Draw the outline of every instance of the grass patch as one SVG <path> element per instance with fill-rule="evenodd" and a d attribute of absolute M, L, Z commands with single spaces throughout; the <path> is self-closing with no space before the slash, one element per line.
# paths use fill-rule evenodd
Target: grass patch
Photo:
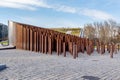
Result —
<path fill-rule="evenodd" d="M 80 28 L 51 28 L 52 30 L 60 32 L 65 33 L 68 31 L 71 31 L 71 35 L 79 36 L 80 32 Z"/>
<path fill-rule="evenodd" d="M 8 40 L 6 41 L 1 41 L 0 44 L 4 45 L 8 45 Z"/>

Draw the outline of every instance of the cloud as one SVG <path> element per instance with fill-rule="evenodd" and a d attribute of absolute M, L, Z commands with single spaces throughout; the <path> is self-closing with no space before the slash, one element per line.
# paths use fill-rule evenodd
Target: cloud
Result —
<path fill-rule="evenodd" d="M 115 20 L 115 18 L 111 15 L 103 11 L 93 9 L 79 8 L 72 7 L 64 5 L 59 5 L 55 4 L 57 5 L 49 4 L 48 5 L 47 0 L 0 0 L 0 7 L 16 8 L 20 9 L 35 10 L 36 10 L 40 7 L 44 8 L 48 8 L 52 9 L 56 11 L 68 13 L 70 13 L 74 14 L 87 16 L 93 19 L 98 19 L 102 20 L 113 19 Z"/>
<path fill-rule="evenodd" d="M 43 0 L 0 0 L 0 6 L 3 7 L 13 8 L 24 9 L 32 10 L 36 10 L 38 6 L 39 7 L 50 8 L 50 6 L 45 3 L 45 0 L 43 3 Z"/>
<path fill-rule="evenodd" d="M 76 8 L 67 6 L 61 5 L 62 6 L 52 7 L 54 10 L 63 12 L 77 14 L 87 16 L 93 19 L 102 20 L 106 20 L 111 19 L 115 20 L 115 18 L 111 15 L 103 11 L 98 10 L 94 9 L 78 8 L 80 9 Z"/>
<path fill-rule="evenodd" d="M 51 7 L 54 9 L 58 11 L 60 11 L 70 13 L 76 13 L 76 8 L 71 7 L 62 5 L 61 6 L 57 6 Z"/>
<path fill-rule="evenodd" d="M 16 8 L 21 9 L 34 10 L 38 9 L 39 7 L 48 8 L 55 9 L 53 10 L 59 11 L 71 13 L 75 13 L 76 11 L 76 9 L 72 7 L 61 5 L 57 6 L 59 5 L 51 5 L 47 4 L 46 0 L 0 0 L 0 7 Z"/>
<path fill-rule="evenodd" d="M 102 20 L 106 20 L 111 19 L 115 20 L 115 18 L 111 15 L 103 11 L 98 10 L 94 9 L 78 8 L 80 9 L 76 8 L 62 5 L 61 6 L 57 6 L 56 8 L 56 6 L 52 7 L 54 10 L 63 12 L 77 14 L 87 16 L 93 19 Z"/>
<path fill-rule="evenodd" d="M 115 19 L 113 16 L 105 12 L 99 10 L 91 9 L 82 9 L 80 12 L 80 14 L 87 16 L 94 19 L 106 20 L 109 19 Z"/>

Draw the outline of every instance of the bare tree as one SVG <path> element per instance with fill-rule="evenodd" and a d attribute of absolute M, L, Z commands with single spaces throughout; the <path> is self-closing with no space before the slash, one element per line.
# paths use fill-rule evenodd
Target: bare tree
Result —
<path fill-rule="evenodd" d="M 86 24 L 84 27 L 84 33 L 85 37 L 90 39 L 94 39 L 95 35 L 95 29 L 92 24 Z"/>
<path fill-rule="evenodd" d="M 116 31 L 117 33 L 116 29 L 117 23 L 113 20 L 107 20 L 109 21 L 99 22 L 95 22 L 92 24 L 86 24 L 84 27 L 85 33 L 84 31 L 86 38 L 95 39 L 95 38 L 99 39 L 99 41 L 106 43 L 108 43 L 114 40 L 114 39 L 116 35 Z"/>

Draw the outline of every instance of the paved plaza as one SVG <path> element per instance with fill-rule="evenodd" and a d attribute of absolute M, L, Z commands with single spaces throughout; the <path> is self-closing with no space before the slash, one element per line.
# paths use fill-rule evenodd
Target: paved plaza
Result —
<path fill-rule="evenodd" d="M 98 54 L 95 52 L 90 56 L 85 53 L 84 54 L 80 53 L 79 52 L 79 56 L 77 59 L 73 59 L 73 57 L 68 53 L 67 52 L 67 57 L 63 57 L 63 55 L 57 56 L 57 54 L 53 53 L 53 55 L 39 53 L 27 51 L 21 50 L 12 49 L 10 50 L 0 50 L 0 64 L 6 64 L 7 68 L 1 71 L 0 72 L 0 80 L 120 80 L 120 52 L 117 53 L 119 54 L 115 54 L 113 59 L 111 59 L 109 54 L 107 53 L 106 53 L 103 55 Z"/>

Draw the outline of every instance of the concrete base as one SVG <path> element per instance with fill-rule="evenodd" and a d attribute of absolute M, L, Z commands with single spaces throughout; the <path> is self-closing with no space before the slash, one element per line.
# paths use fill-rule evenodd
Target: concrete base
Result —
<path fill-rule="evenodd" d="M 6 68 L 6 65 L 4 64 L 0 64 L 0 71 Z"/>
<path fill-rule="evenodd" d="M 9 46 L 0 46 L 0 50 L 11 49 L 15 49 L 15 46 L 11 45 L 7 45 Z"/>

